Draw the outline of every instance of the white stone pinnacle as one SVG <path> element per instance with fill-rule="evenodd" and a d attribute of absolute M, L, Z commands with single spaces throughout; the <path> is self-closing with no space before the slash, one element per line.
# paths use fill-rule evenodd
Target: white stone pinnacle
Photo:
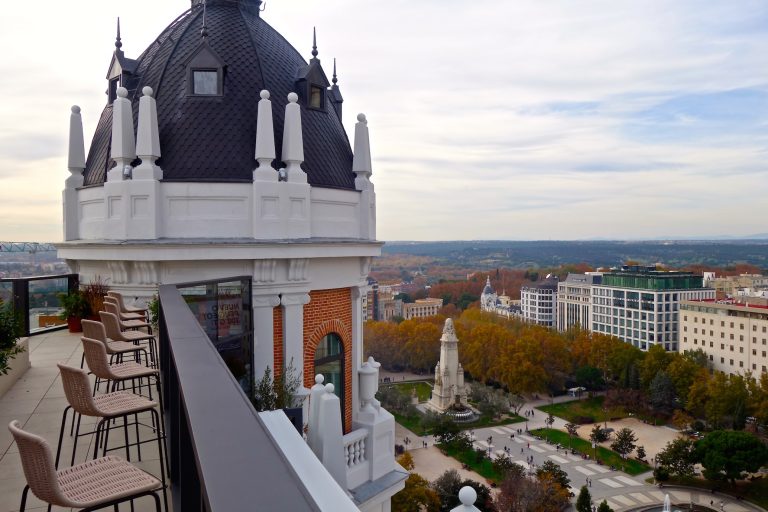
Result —
<path fill-rule="evenodd" d="M 372 171 L 370 148 L 369 133 L 366 116 L 361 112 L 357 117 L 358 122 L 355 125 L 354 154 L 353 157 L 353 171 L 356 175 L 355 184 L 357 190 L 364 190 L 371 187 L 370 178 Z"/>
<path fill-rule="evenodd" d="M 79 106 L 75 105 L 71 107 L 69 134 L 68 163 L 68 168 L 72 175 L 66 179 L 66 188 L 76 188 L 83 185 L 83 178 L 82 173 L 85 168 L 85 159 L 83 130 L 81 114 L 81 110 Z"/>
<path fill-rule="evenodd" d="M 139 101 L 139 112 L 136 149 L 137 156 L 141 159 L 141 164 L 134 169 L 133 179 L 138 180 L 146 179 L 153 180 L 161 180 L 163 176 L 162 171 L 155 163 L 161 155 L 156 101 L 153 95 L 153 89 L 146 85 L 142 90 L 143 95 Z"/>
<path fill-rule="evenodd" d="M 270 97 L 270 93 L 266 90 L 261 90 L 260 95 L 261 100 L 258 103 L 255 156 L 259 166 L 254 171 L 254 181 L 277 181 L 277 172 L 271 165 L 276 156 L 273 121 Z"/>
<path fill-rule="evenodd" d="M 282 160 L 287 164 L 286 169 L 288 175 L 287 182 L 306 183 L 307 179 L 306 173 L 299 167 L 304 160 L 303 141 L 301 118 L 301 109 L 297 102 L 299 97 L 294 91 L 288 94 L 289 103 L 286 105 L 283 137 Z"/>
<path fill-rule="evenodd" d="M 111 156 L 117 163 L 116 167 L 112 169 L 108 172 L 108 181 L 119 181 L 123 179 L 123 172 L 126 167 L 130 167 L 131 163 L 136 157 L 135 139 L 131 101 L 127 99 L 128 91 L 124 86 L 117 89 L 117 97 L 113 103 L 112 141 L 111 152 Z"/>

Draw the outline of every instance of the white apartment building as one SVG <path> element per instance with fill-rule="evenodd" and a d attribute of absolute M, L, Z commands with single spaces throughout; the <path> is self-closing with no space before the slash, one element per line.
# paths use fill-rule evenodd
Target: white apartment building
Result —
<path fill-rule="evenodd" d="M 604 274 L 600 285 L 593 286 L 592 291 L 593 310 L 591 330 L 616 336 L 642 350 L 647 350 L 651 345 L 658 344 L 663 346 L 666 350 L 677 351 L 679 339 L 679 305 L 682 300 L 692 300 L 715 299 L 715 289 L 703 288 L 703 276 L 688 272 L 657 271 L 655 267 L 633 266 L 624 266 L 621 270 Z"/>
<path fill-rule="evenodd" d="M 577 274 L 569 273 L 565 281 L 559 283 L 557 295 L 557 327 L 559 331 L 564 331 L 576 325 L 588 330 L 591 326 L 592 310 L 592 287 L 602 283 L 602 273 L 590 272 L 583 274 Z"/>
<path fill-rule="evenodd" d="M 682 301 L 680 305 L 682 339 L 679 347 L 679 351 L 701 349 L 706 352 L 713 368 L 730 374 L 750 372 L 757 374 L 768 371 L 768 306 L 763 306 L 732 301 L 700 301 Z"/>
<path fill-rule="evenodd" d="M 550 327 L 556 326 L 556 321 L 558 282 L 557 278 L 548 278 L 538 283 L 521 287 L 521 306 L 523 319 L 529 322 Z"/>
<path fill-rule="evenodd" d="M 404 319 L 420 318 L 432 316 L 436 316 L 439 312 L 443 305 L 443 299 L 439 298 L 427 298 L 423 299 L 419 299 L 412 303 L 402 303 L 402 315 Z"/>

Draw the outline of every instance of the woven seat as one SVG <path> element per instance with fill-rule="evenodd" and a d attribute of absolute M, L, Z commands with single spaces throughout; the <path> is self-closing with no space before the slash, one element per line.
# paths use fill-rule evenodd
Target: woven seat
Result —
<path fill-rule="evenodd" d="M 119 304 L 118 300 L 114 297 L 110 296 L 104 296 L 104 304 L 113 304 L 117 306 L 121 320 L 136 320 L 145 321 L 146 317 L 143 313 L 135 312 L 128 312 L 121 310 Z"/>
<path fill-rule="evenodd" d="M 146 328 L 151 335 L 151 325 L 144 320 L 143 317 L 136 319 L 128 319 L 122 318 L 121 312 L 119 311 L 119 307 L 116 303 L 105 301 L 104 304 L 105 311 L 114 314 L 118 320 L 120 328 L 123 331 L 130 329 L 135 329 Z"/>
<path fill-rule="evenodd" d="M 139 351 L 147 352 L 145 347 L 139 346 L 132 342 L 122 341 L 116 341 L 108 337 L 103 323 L 89 320 L 82 320 L 83 332 L 84 337 L 97 340 L 104 343 L 108 354 L 121 354 Z"/>
<path fill-rule="evenodd" d="M 154 499 L 157 512 L 161 510 L 160 499 L 156 492 L 164 486 L 158 479 L 118 457 L 110 456 L 97 459 L 56 472 L 50 447 L 44 438 L 22 430 L 16 420 L 9 424 L 9 428 L 17 444 L 27 484 L 23 490 L 20 511 L 25 512 L 28 490 L 32 490 L 33 494 L 46 503 L 62 507 L 82 509 L 88 511 L 115 505 L 141 497 L 151 495 Z"/>
<path fill-rule="evenodd" d="M 125 313 L 140 313 L 145 316 L 149 309 L 145 307 L 140 307 L 130 306 L 126 305 L 124 297 L 122 294 L 116 291 L 108 291 L 107 295 L 116 299 L 121 311 Z"/>
<path fill-rule="evenodd" d="M 123 331 L 120 327 L 119 319 L 115 314 L 104 311 L 99 313 L 107 337 L 115 341 L 119 341 L 136 344 L 142 342 L 148 342 L 150 357 L 153 364 L 155 363 L 157 353 L 154 335 L 138 331 Z"/>

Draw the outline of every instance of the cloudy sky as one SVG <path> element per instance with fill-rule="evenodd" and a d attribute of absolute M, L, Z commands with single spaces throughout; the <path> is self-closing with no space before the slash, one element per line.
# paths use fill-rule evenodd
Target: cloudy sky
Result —
<path fill-rule="evenodd" d="M 327 71 L 337 57 L 348 133 L 353 134 L 354 112 L 365 112 L 369 118 L 378 206 L 378 236 L 384 240 L 647 238 L 662 236 L 745 235 L 768 232 L 768 3 L 764 0 L 573 1 L 525 0 L 268 0 L 263 17 L 309 58 L 312 27 L 317 25 L 319 54 Z M 66 140 L 70 105 L 81 105 L 88 142 L 105 101 L 106 74 L 113 47 L 115 17 L 122 17 L 123 51 L 136 58 L 161 30 L 190 4 L 187 0 L 38 0 L 5 4 L 0 25 L 0 234 L 0 240 L 61 241 L 61 191 L 66 176 Z"/>

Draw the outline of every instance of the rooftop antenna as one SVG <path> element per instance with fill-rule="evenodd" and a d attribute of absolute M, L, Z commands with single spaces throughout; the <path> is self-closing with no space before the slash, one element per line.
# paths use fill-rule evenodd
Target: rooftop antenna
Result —
<path fill-rule="evenodd" d="M 203 0 L 203 9 L 202 22 L 201 35 L 204 41 L 206 41 L 208 34 L 206 24 L 206 0 Z"/>

